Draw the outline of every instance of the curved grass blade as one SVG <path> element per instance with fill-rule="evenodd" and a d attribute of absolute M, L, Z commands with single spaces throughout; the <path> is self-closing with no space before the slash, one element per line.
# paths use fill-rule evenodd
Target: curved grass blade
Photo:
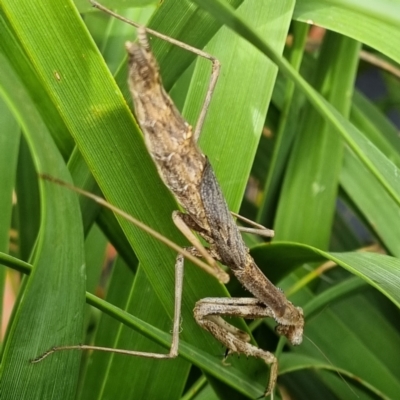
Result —
<path fill-rule="evenodd" d="M 400 308 L 400 260 L 397 258 L 380 254 L 365 252 L 354 252 L 342 253 L 326 252 L 311 246 L 285 242 L 276 242 L 270 245 L 261 245 L 252 249 L 252 253 L 258 265 L 272 265 L 280 272 L 274 277 L 274 281 L 279 280 L 280 274 L 285 275 L 296 267 L 304 263 L 311 262 L 320 262 L 324 260 L 329 260 L 333 261 L 353 274 L 358 276 L 377 289 Z"/>
<path fill-rule="evenodd" d="M 399 63 L 400 59 L 398 48 L 396 44 L 400 42 L 400 33 L 398 28 L 400 20 L 400 6 L 398 2 L 389 0 L 381 0 L 365 2 L 361 0 L 349 0 L 339 3 L 335 0 L 325 0 L 322 2 L 318 0 L 298 0 L 296 4 L 293 17 L 294 19 L 308 23 L 312 23 L 330 30 L 337 32 L 366 44 L 371 47 L 376 49 Z M 356 19 L 357 24 L 353 24 Z"/>
<path fill-rule="evenodd" d="M 62 193 L 58 188 L 41 183 L 42 202 L 41 213 L 41 228 L 33 259 L 35 268 L 20 290 L 18 302 L 15 307 L 3 350 L 1 369 L 1 396 L 8 399 L 18 399 L 57 398 L 60 392 L 65 399 L 74 398 L 79 370 L 79 354 L 69 354 L 59 355 L 49 362 L 36 365 L 30 363 L 36 356 L 56 343 L 66 343 L 81 341 L 83 316 L 84 276 L 83 234 L 76 195 Z M 40 171 L 53 171 L 68 181 L 68 174 L 66 167 L 47 130 L 18 77 L 13 70 L 5 56 L 1 53 L 0 89 L 2 95 L 22 126 L 31 149 L 36 168 Z M 68 219 L 63 218 L 66 213 L 71 213 Z"/>

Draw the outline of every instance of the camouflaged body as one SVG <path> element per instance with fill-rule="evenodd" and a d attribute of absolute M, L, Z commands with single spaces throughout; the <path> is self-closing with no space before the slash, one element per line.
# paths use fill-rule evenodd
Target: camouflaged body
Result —
<path fill-rule="evenodd" d="M 127 43 L 126 47 L 129 55 L 129 84 L 133 99 L 137 120 L 144 134 L 147 147 L 157 167 L 160 176 L 186 211 L 184 219 L 188 226 L 199 233 L 210 245 L 210 255 L 231 269 L 242 285 L 268 307 L 272 310 L 274 317 L 278 324 L 277 331 L 287 337 L 293 345 L 301 343 L 304 323 L 302 310 L 287 300 L 283 292 L 272 284 L 258 267 L 250 255 L 227 205 L 210 163 L 198 147 L 194 139 L 191 126 L 182 117 L 163 87 L 157 63 L 150 49 L 145 31 L 138 29 L 138 43 Z"/>

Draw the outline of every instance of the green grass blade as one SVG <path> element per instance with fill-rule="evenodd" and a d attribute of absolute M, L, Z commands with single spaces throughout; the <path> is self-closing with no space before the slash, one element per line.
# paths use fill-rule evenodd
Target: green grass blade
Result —
<path fill-rule="evenodd" d="M 194 1 L 209 11 L 216 18 L 224 23 L 236 32 L 249 41 L 261 51 L 275 63 L 277 64 L 281 72 L 288 78 L 294 81 L 299 90 L 301 90 L 310 102 L 326 121 L 330 122 L 337 132 L 341 134 L 346 143 L 355 153 L 365 165 L 378 180 L 382 186 L 397 203 L 400 204 L 400 173 L 398 168 L 391 162 L 374 146 L 366 139 L 362 133 L 347 120 L 341 116 L 339 112 L 306 82 L 290 65 L 286 60 L 278 55 L 261 36 L 257 33 L 242 19 L 233 12 L 231 8 L 217 0 L 196 0 Z"/>
<path fill-rule="evenodd" d="M 200 146 L 210 159 L 230 208 L 236 212 L 241 203 L 264 123 L 277 73 L 276 67 L 245 41 L 224 27 L 204 49 L 217 57 L 222 66 L 221 75 L 218 82 L 200 140 Z M 262 35 L 269 38 L 269 42 L 276 52 L 282 53 L 288 29 L 293 5 L 292 1 L 282 1 L 278 3 L 266 2 L 256 7 L 252 1 L 242 3 L 237 12 L 245 18 L 251 20 Z M 201 101 L 204 97 L 204 91 L 198 90 L 198 82 L 208 82 L 210 68 L 204 68 L 204 61 L 199 60 L 195 71 L 184 110 L 185 115 L 191 123 L 198 114 Z"/>
<path fill-rule="evenodd" d="M 366 2 L 362 0 L 346 0 L 346 2 L 334 0 L 301 0 L 296 2 L 293 18 L 308 23 L 312 23 L 325 28 L 342 34 L 366 44 L 371 47 L 376 49 L 399 63 L 400 57 L 397 44 L 400 40 L 400 33 L 398 28 L 400 20 L 400 5 L 398 1 L 384 0 L 376 0 Z M 357 21 L 356 25 L 353 21 Z"/>
<path fill-rule="evenodd" d="M 84 285 L 83 253 L 82 242 L 83 237 L 76 196 L 72 194 L 65 195 L 64 191 L 54 186 L 42 183 L 41 232 L 35 249 L 34 262 L 35 268 L 21 289 L 3 350 L 1 369 L 1 396 L 8 399 L 21 399 L 58 398 L 58 393 L 63 393 L 63 398 L 74 398 L 79 370 L 79 354 L 61 354 L 46 362 L 35 365 L 29 361 L 54 345 L 79 341 L 82 335 L 82 328 Z M 27 135 L 37 170 L 42 172 L 51 170 L 67 181 L 68 175 L 65 165 L 40 117 L 36 112 L 22 84 L 5 57 L 1 54 L 1 64 L 0 81 L 1 93 Z M 64 218 L 65 213 L 72 213 L 68 219 Z"/>
<path fill-rule="evenodd" d="M 334 215 L 340 170 L 342 165 L 343 147 L 343 140 L 338 136 L 333 134 L 332 127 L 309 105 L 304 111 L 303 120 L 298 131 L 285 177 L 274 226 L 276 232 L 276 240 L 291 240 L 307 243 L 323 249 L 328 248 L 331 232 L 331 226 Z M 350 107 L 350 95 L 353 86 L 358 58 L 359 45 L 350 39 L 334 34 L 327 34 L 314 71 L 314 87 L 319 91 L 344 114 L 348 114 Z"/>
<path fill-rule="evenodd" d="M 299 265 L 309 262 L 319 262 L 324 259 L 333 261 L 350 272 L 360 277 L 377 289 L 393 302 L 396 306 L 400 307 L 400 293 L 399 289 L 400 285 L 400 260 L 397 258 L 380 254 L 366 252 L 330 253 L 321 250 L 311 246 L 299 244 L 293 244 L 282 242 L 278 242 L 270 245 L 264 245 L 258 246 L 252 249 L 252 254 L 259 265 L 272 265 L 279 271 L 282 269 L 287 272 Z"/>
<path fill-rule="evenodd" d="M 279 119 L 273 151 L 268 171 L 263 190 L 263 197 L 259 209 L 257 217 L 258 222 L 267 226 L 273 226 L 273 221 L 275 217 L 276 205 L 281 187 L 284 173 L 286 168 L 293 141 L 296 135 L 300 111 L 300 107 L 303 102 L 302 97 L 295 89 L 293 82 L 289 81 L 284 82 L 279 76 L 274 88 L 272 103 L 278 107 L 281 111 L 281 115 Z M 291 64 L 296 70 L 300 69 L 307 38 L 308 28 L 305 24 L 293 23 L 293 31 L 294 41 L 288 59 Z"/>
<path fill-rule="evenodd" d="M 347 152 L 345 156 L 343 168 L 340 179 L 341 184 L 346 192 L 354 202 L 367 220 L 386 248 L 395 256 L 400 257 L 400 244 L 398 240 L 398 224 L 393 222 L 393 217 L 399 214 L 399 207 L 387 193 L 381 191 L 379 182 L 376 179 L 360 162 L 353 154 Z"/>
<path fill-rule="evenodd" d="M 357 398 L 364 395 L 363 391 L 366 389 L 381 399 L 389 400 L 390 398 L 367 381 L 359 377 L 344 369 L 336 367 L 328 362 L 327 360 L 323 361 L 311 357 L 298 354 L 283 354 L 280 360 L 281 373 L 283 374 L 293 372 L 298 370 L 311 369 L 318 372 L 319 370 L 332 371 L 339 378 L 336 383 L 337 386 L 342 385 L 342 387 L 344 382 L 339 379 L 345 379 L 345 378 L 351 381 L 362 387 L 361 393 L 358 393 L 352 388 L 344 386 L 342 392 L 342 398 L 348 398 L 353 396 Z M 315 397 L 321 395 L 321 393 L 315 393 Z"/>
<path fill-rule="evenodd" d="M 11 235 L 11 224 L 14 180 L 18 156 L 18 147 L 20 140 L 20 129 L 15 119 L 14 119 L 5 102 L 0 97 L 0 211 L 0 252 L 9 252 L 9 247 Z M 3 306 L 6 272 L 4 268 L 0 270 L 0 301 L 1 307 L 0 316 L 3 316 Z"/>

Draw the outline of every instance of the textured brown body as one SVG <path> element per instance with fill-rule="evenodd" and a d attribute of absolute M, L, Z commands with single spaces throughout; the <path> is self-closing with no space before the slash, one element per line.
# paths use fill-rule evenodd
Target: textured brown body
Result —
<path fill-rule="evenodd" d="M 199 190 L 206 159 L 199 149 L 193 138 L 192 128 L 183 118 L 164 89 L 162 85 L 157 63 L 149 48 L 144 47 L 136 43 L 129 43 L 127 47 L 129 58 L 129 83 L 135 108 L 135 113 L 139 124 L 144 134 L 147 147 L 157 167 L 159 173 L 165 183 L 174 194 L 180 203 L 197 224 L 204 229 L 209 228 L 203 225 L 206 220 Z M 146 33 L 139 31 L 139 35 Z"/>
<path fill-rule="evenodd" d="M 258 299 L 258 307 L 266 309 L 264 315 L 273 317 L 278 323 L 277 332 L 287 337 L 292 344 L 301 344 L 304 323 L 302 310 L 288 301 L 284 294 L 269 281 L 255 263 L 244 242 L 227 205 L 210 163 L 197 146 L 192 134 L 192 128 L 183 118 L 162 86 L 157 63 L 149 48 L 144 31 L 139 30 L 139 43 L 127 43 L 129 58 L 129 83 L 133 98 L 136 116 L 144 134 L 147 147 L 157 166 L 160 176 L 176 197 L 187 213 L 182 215 L 184 222 L 193 230 L 199 233 L 210 245 L 208 251 L 212 257 L 230 268 L 242 285 Z M 213 328 L 205 327 L 221 340 Z M 262 316 L 263 312 L 259 312 L 257 316 Z M 237 347 L 232 343 L 232 349 Z"/>

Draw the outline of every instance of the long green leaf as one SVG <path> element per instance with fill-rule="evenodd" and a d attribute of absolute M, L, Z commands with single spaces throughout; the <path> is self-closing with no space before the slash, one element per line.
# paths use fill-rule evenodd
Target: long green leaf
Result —
<path fill-rule="evenodd" d="M 400 283 L 400 259 L 380 254 L 365 252 L 333 253 L 325 252 L 312 246 L 296 244 L 291 244 L 283 242 L 278 242 L 268 246 L 262 245 L 252 249 L 252 253 L 259 265 L 264 265 L 268 264 L 273 265 L 280 272 L 283 267 L 287 271 L 298 265 L 308 262 L 318 262 L 324 259 L 333 261 L 350 272 L 362 278 L 381 292 L 400 308 L 400 293 L 399 289 Z M 282 257 L 288 254 L 291 256 Z"/>
<path fill-rule="evenodd" d="M 362 42 L 386 55 L 399 63 L 400 57 L 396 43 L 400 42 L 400 33 L 398 29 L 399 24 L 400 4 L 397 0 L 378 0 L 365 2 L 361 0 L 348 0 L 344 1 L 332 0 L 300 0 L 296 2 L 293 18 L 307 23 L 311 23 L 342 34 Z M 353 21 L 357 21 L 356 25 Z"/>
<path fill-rule="evenodd" d="M 20 130 L 16 121 L 7 107 L 6 103 L 0 97 L 0 150 L 1 154 L 0 159 L 0 211 L 0 251 L 9 252 L 9 243 L 11 224 L 13 193 L 14 181 L 18 155 L 18 147 L 20 140 Z M 0 272 L 0 304 L 3 305 L 5 282 L 6 272 L 3 268 Z M 2 316 L 4 307 L 2 305 L 0 314 Z"/>
<path fill-rule="evenodd" d="M 311 107 L 307 107 L 303 116 L 303 123 L 297 133 L 290 162 L 286 173 L 274 227 L 277 232 L 276 239 L 300 241 L 323 249 L 328 248 L 331 232 L 331 225 L 334 214 L 339 177 L 342 163 L 343 143 L 340 137 L 333 134 L 331 126 Z M 335 34 L 328 34 L 326 38 L 314 70 L 314 87 L 346 115 L 350 109 L 350 99 L 348 94 L 352 89 L 354 81 L 358 57 L 358 43 Z"/>
<path fill-rule="evenodd" d="M 400 204 L 400 173 L 398 168 L 391 162 L 373 145 L 364 137 L 362 133 L 347 120 L 340 115 L 338 111 L 317 92 L 294 70 L 286 60 L 278 55 L 261 36 L 254 31 L 245 21 L 234 13 L 231 8 L 217 0 L 193 0 L 211 13 L 219 20 L 223 22 L 249 41 L 273 61 L 277 64 L 280 70 L 285 76 L 294 81 L 296 85 L 320 114 L 324 118 L 331 123 L 334 128 L 340 133 L 348 145 L 378 180 L 382 186 L 397 203 Z"/>
<path fill-rule="evenodd" d="M 82 332 L 84 288 L 83 249 L 82 245 L 83 233 L 78 211 L 77 197 L 69 192 L 67 196 L 61 188 L 42 184 L 41 232 L 36 245 L 33 261 L 35 268 L 20 290 L 18 301 L 7 335 L 2 357 L 0 394 L 5 399 L 19 399 L 58 398 L 58 394 L 62 392 L 65 399 L 74 398 L 78 376 L 79 354 L 60 354 L 47 362 L 34 365 L 30 361 L 56 344 L 70 343 L 81 339 Z M 0 54 L 2 68 L 0 74 L 0 92 L 23 128 L 30 146 L 37 170 L 41 172 L 52 170 L 65 180 L 69 179 L 65 165 L 40 117 L 37 113 L 26 91 L 4 55 Z M 67 213 L 70 218 L 63 218 Z"/>

